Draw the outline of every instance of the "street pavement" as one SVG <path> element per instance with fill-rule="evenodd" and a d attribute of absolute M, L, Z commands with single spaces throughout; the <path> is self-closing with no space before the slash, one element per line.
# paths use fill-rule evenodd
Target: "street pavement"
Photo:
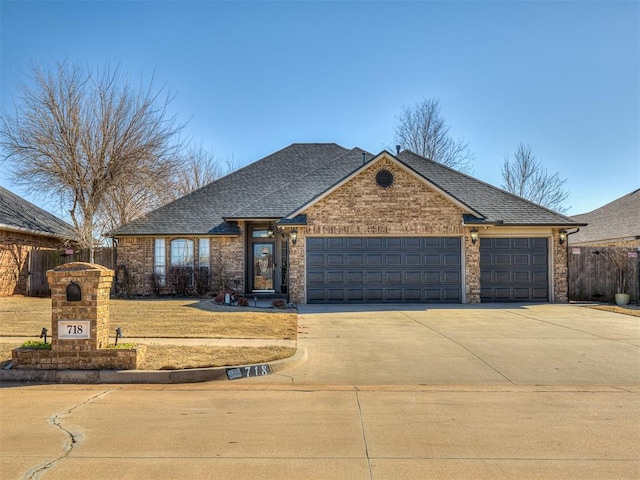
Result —
<path fill-rule="evenodd" d="M 306 351 L 306 360 L 272 375 L 234 380 L 176 385 L 31 385 L 4 383 L 0 392 L 0 479 L 97 479 L 197 478 L 228 479 L 640 479 L 640 319 L 576 305 L 546 305 L 300 307 L 298 349 Z"/>

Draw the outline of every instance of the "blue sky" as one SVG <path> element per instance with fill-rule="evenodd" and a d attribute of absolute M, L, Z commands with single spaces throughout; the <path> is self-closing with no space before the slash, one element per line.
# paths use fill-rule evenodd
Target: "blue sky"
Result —
<path fill-rule="evenodd" d="M 294 142 L 335 142 L 347 147 L 359 146 L 374 153 L 393 148 L 394 123 L 402 108 L 426 98 L 437 98 L 454 137 L 465 139 L 474 155 L 474 177 L 501 186 L 500 168 L 506 155 L 512 155 L 520 141 L 527 144 L 548 169 L 567 179 L 569 215 L 590 211 L 640 187 L 640 2 L 634 1 L 451 1 L 376 2 L 306 1 L 287 2 L 149 1 L 58 1 L 0 0 L 0 109 L 12 113 L 17 81 L 22 81 L 30 63 L 48 65 L 60 60 L 78 61 L 88 66 L 118 65 L 135 79 L 151 80 L 175 96 L 168 110 L 187 125 L 183 133 L 222 157 L 232 157 L 241 164 L 250 163 Z M 38 203 L 31 193 L 12 187 L 4 168 L 0 170 L 0 184 Z"/>

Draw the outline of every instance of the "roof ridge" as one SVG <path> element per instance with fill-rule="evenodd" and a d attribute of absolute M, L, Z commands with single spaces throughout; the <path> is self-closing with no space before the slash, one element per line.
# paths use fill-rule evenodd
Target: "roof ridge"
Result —
<path fill-rule="evenodd" d="M 507 195 L 520 201 L 523 201 L 531 205 L 545 210 L 550 213 L 557 215 L 570 222 L 575 221 L 563 214 L 550 209 L 549 208 L 507 191 L 502 188 L 496 186 L 488 183 L 485 181 L 462 172 L 443 164 L 427 158 L 412 151 L 407 149 L 405 149 L 402 153 L 407 152 L 424 160 L 430 163 L 437 168 L 442 168 L 476 182 L 480 183 L 489 188 Z M 444 188 L 442 189 L 446 191 L 463 203 L 465 203 L 455 195 Z M 443 188 L 435 182 L 433 182 L 441 188 Z M 472 209 L 478 211 L 477 207 Z"/>
<path fill-rule="evenodd" d="M 631 197 L 636 194 L 640 194 L 640 188 L 638 188 L 609 202 L 606 204 L 592 210 L 588 212 L 583 213 L 574 215 L 572 217 L 591 215 L 608 207 L 615 203 L 618 203 L 629 197 Z"/>
<path fill-rule="evenodd" d="M 369 153 L 357 147 L 350 149 L 346 149 L 346 148 L 334 143 L 327 143 L 321 145 L 335 145 L 345 150 L 340 155 L 333 157 L 327 157 L 327 161 L 318 162 L 314 168 L 308 171 L 303 175 L 300 176 L 295 179 L 296 183 L 302 179 L 307 178 L 311 175 L 326 167 L 327 164 L 334 162 L 357 149 L 366 153 Z M 284 185 L 276 190 L 269 191 L 258 197 L 256 196 L 251 205 L 258 203 L 263 199 L 269 197 L 282 191 L 290 188 L 290 185 Z M 300 145 L 319 145 L 316 143 L 314 144 L 297 144 Z M 230 219 L 235 215 L 229 215 Z M 242 209 L 246 209 L 245 205 Z M 237 211 L 232 213 L 236 214 Z"/>

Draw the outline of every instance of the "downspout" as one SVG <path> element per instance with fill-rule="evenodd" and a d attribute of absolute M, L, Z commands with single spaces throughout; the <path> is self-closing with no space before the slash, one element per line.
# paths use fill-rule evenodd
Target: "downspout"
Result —
<path fill-rule="evenodd" d="M 566 233 L 566 248 L 567 252 L 566 256 L 566 260 L 567 282 L 567 299 L 569 303 L 570 301 L 569 289 L 570 283 L 570 278 L 569 259 L 569 255 L 568 251 L 569 243 L 568 236 L 577 233 L 581 230 L 578 227 L 575 231 L 569 232 Z"/>

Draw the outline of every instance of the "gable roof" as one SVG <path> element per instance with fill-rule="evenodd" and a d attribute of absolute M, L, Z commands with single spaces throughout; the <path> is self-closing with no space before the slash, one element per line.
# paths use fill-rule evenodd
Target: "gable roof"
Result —
<path fill-rule="evenodd" d="M 112 236 L 153 235 L 232 235 L 240 233 L 234 221 L 244 219 L 293 220 L 303 209 L 368 166 L 374 155 L 359 148 L 347 149 L 334 143 L 324 144 L 293 144 L 170 203 L 112 231 Z M 470 213 L 464 217 L 466 222 L 513 225 L 577 226 L 575 221 L 454 170 L 405 150 L 396 156 L 384 151 L 374 158 L 379 159 L 384 155 L 411 171 L 418 177 Z"/>
<path fill-rule="evenodd" d="M 73 227 L 69 224 L 4 188 L 0 186 L 0 229 L 15 231 L 64 239 L 73 239 L 75 235 Z"/>
<path fill-rule="evenodd" d="M 576 222 L 588 223 L 589 224 L 576 233 L 569 236 L 569 244 L 604 243 L 640 239 L 640 188 L 634 191 L 588 213 L 576 215 L 572 217 Z"/>

